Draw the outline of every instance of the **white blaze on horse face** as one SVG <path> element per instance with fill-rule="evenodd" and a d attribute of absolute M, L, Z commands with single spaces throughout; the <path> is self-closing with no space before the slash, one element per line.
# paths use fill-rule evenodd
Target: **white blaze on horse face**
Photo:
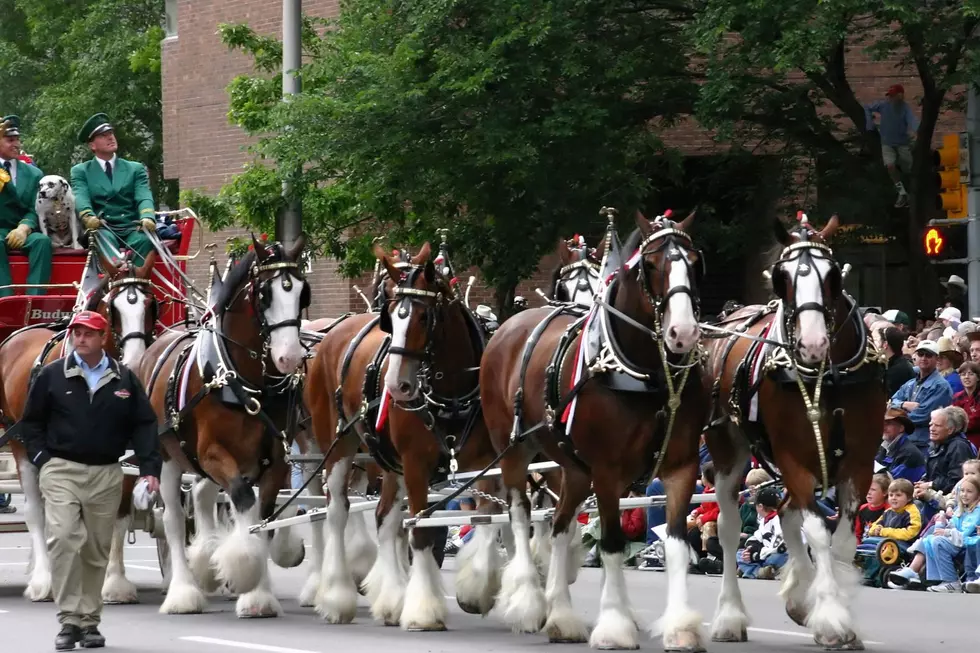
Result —
<path fill-rule="evenodd" d="M 407 360 L 400 354 L 393 353 L 388 355 L 388 365 L 385 377 L 385 384 L 389 393 L 397 401 L 408 401 L 413 399 L 417 391 L 416 377 L 417 373 L 417 362 L 411 359 Z M 390 313 L 391 327 L 391 348 L 405 348 L 413 309 L 411 302 L 403 300 L 394 305 L 394 310 Z"/>
<path fill-rule="evenodd" d="M 270 282 L 271 300 L 270 305 L 264 312 L 265 324 L 272 329 L 269 336 L 270 353 L 274 364 L 281 374 L 291 374 L 296 370 L 302 361 L 305 353 L 300 340 L 299 324 L 301 296 L 306 282 L 292 277 L 287 289 L 283 287 L 282 277 L 276 277 Z M 296 325 L 286 326 L 274 326 L 292 320 Z"/>
<path fill-rule="evenodd" d="M 663 331 L 666 347 L 675 354 L 684 354 L 688 352 L 697 344 L 700 334 L 699 325 L 695 316 L 692 297 L 689 293 L 677 292 L 672 295 L 668 301 L 664 317 Z M 687 258 L 687 251 L 683 248 L 677 247 L 681 255 L 681 259 L 670 261 L 668 277 L 668 293 L 677 288 L 690 288 L 689 267 L 685 262 Z"/>
<path fill-rule="evenodd" d="M 822 281 L 830 272 L 830 264 L 826 259 L 815 256 L 810 256 L 811 265 L 801 263 L 799 258 L 785 266 L 794 285 L 795 303 L 797 307 L 807 304 L 824 306 Z M 818 310 L 808 309 L 799 313 L 797 317 L 797 345 L 799 353 L 805 363 L 814 364 L 818 363 L 826 357 L 829 349 L 830 343 L 824 314 Z M 809 269 L 806 274 L 802 274 L 802 265 L 808 265 Z"/>
<path fill-rule="evenodd" d="M 135 333 L 146 334 L 145 320 L 146 316 L 147 295 L 142 289 L 131 286 L 118 293 L 113 301 L 113 307 L 120 318 L 121 326 L 119 333 L 120 338 Z M 146 343 L 144 339 L 133 337 L 122 342 L 121 363 L 132 370 L 138 365 L 146 349 Z M 129 298 L 131 293 L 135 294 L 136 302 L 130 303 Z"/>

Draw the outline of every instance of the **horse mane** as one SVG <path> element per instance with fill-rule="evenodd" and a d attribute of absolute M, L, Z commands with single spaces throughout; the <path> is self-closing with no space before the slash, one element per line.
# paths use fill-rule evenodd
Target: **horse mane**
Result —
<path fill-rule="evenodd" d="M 560 272 L 563 266 L 559 261 L 559 264 L 553 269 L 548 290 L 554 300 L 560 301 L 558 296 L 559 292 L 563 292 L 563 286 L 559 286 L 558 282 L 560 278 Z"/>
<path fill-rule="evenodd" d="M 622 255 L 624 263 L 629 259 L 638 248 L 643 239 L 643 235 L 639 228 L 635 228 L 627 238 L 621 248 Z M 619 268 L 618 273 L 619 280 L 622 282 L 626 270 L 625 265 Z"/>
<path fill-rule="evenodd" d="M 223 314 L 231 300 L 238 294 L 240 287 L 245 281 L 253 264 L 256 262 L 257 256 L 254 251 L 249 250 L 247 254 L 234 265 L 229 271 L 216 299 L 213 304 L 216 312 L 219 315 Z"/>

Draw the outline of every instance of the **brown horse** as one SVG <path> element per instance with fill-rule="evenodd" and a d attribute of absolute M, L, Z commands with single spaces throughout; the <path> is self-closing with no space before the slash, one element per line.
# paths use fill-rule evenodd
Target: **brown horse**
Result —
<path fill-rule="evenodd" d="M 709 343 L 709 360 L 703 379 L 705 390 L 711 390 L 715 402 L 705 438 L 715 465 L 718 502 L 720 506 L 719 535 L 724 551 L 724 578 L 711 633 L 715 641 L 746 641 L 748 620 L 736 579 L 736 550 L 739 544 L 739 517 L 736 495 L 750 451 L 769 468 L 777 467 L 789 496 L 781 514 L 782 531 L 790 558 L 784 572 L 782 592 L 788 613 L 797 623 L 810 627 L 818 644 L 830 649 L 859 649 L 863 647 L 854 630 L 855 620 L 849 604 L 856 578 L 852 563 L 856 546 L 854 518 L 870 484 L 876 452 L 880 444 L 885 397 L 878 354 L 854 300 L 843 292 L 843 273 L 826 242 L 838 227 L 837 215 L 818 233 L 801 216 L 802 224 L 790 234 L 777 220 L 776 235 L 784 249 L 771 271 L 773 290 L 779 299 L 766 306 L 744 306 L 716 325 L 726 337 Z M 816 503 L 814 488 L 833 484 L 840 513 L 834 534 L 830 533 Z M 816 564 L 815 573 L 807 552 L 808 544 Z"/>
<path fill-rule="evenodd" d="M 156 255 L 153 251 L 140 268 L 133 268 L 128 261 L 111 262 L 100 254 L 90 256 L 86 266 L 86 282 L 81 289 L 88 295 L 82 308 L 99 312 L 111 325 L 103 343 L 108 356 L 117 358 L 124 348 L 123 363 L 131 367 L 139 360 L 146 345 L 153 339 L 157 306 L 149 281 Z M 16 421 L 22 416 L 32 379 L 39 368 L 71 352 L 70 342 L 65 325 L 30 326 L 15 332 L 0 345 L 0 409 L 6 419 Z M 44 508 L 38 482 L 38 470 L 28 459 L 23 444 L 15 439 L 10 444 L 16 461 L 19 480 L 25 495 L 25 519 L 31 538 L 30 580 L 23 595 L 33 601 L 51 601 L 51 569 L 44 536 Z M 103 597 L 106 602 L 127 603 L 136 601 L 136 588 L 125 576 L 121 547 L 117 554 L 115 542 L 123 540 L 128 529 L 129 517 L 126 494 L 123 498 L 114 533 L 114 544 L 103 589 Z M 135 479 L 129 478 L 123 482 L 130 490 Z M 104 272 L 100 275 L 95 261 Z"/>
<path fill-rule="evenodd" d="M 585 322 L 544 308 L 526 311 L 505 322 L 490 341 L 483 359 L 480 380 L 485 418 L 497 452 L 507 452 L 501 462 L 504 485 L 509 490 L 511 522 L 517 551 L 504 570 L 500 599 L 505 619 L 518 631 L 533 632 L 545 628 L 552 642 L 587 641 L 599 648 L 638 648 L 638 631 L 630 606 L 621 565 L 626 542 L 620 526 L 619 500 L 628 484 L 658 472 L 668 489 L 668 598 L 664 621 L 664 643 L 671 650 L 700 648 L 700 618 L 688 605 L 686 582 L 689 559 L 685 518 L 698 473 L 698 445 L 707 396 L 698 382 L 686 382 L 700 363 L 697 286 L 703 261 L 687 233 L 694 215 L 677 224 L 662 216 L 651 222 L 637 213 L 637 226 L 623 250 L 633 255 L 622 265 L 617 246 L 606 250 L 602 275 L 608 284 Z M 591 635 L 571 608 L 567 554 L 577 512 L 590 493 L 590 482 L 597 501 L 603 530 L 600 543 L 604 573 L 599 619 Z M 544 594 L 527 541 L 529 506 L 524 490 L 528 462 L 538 449 L 563 466 L 560 500 L 552 526 L 553 550 Z M 615 236 L 612 222 L 606 240 Z"/>
<path fill-rule="evenodd" d="M 270 550 L 267 534 L 251 534 L 250 527 L 272 514 L 279 491 L 286 483 L 285 438 L 263 407 L 263 393 L 266 388 L 266 360 L 271 360 L 279 374 L 292 374 L 302 362 L 305 353 L 300 338 L 300 313 L 309 303 L 310 291 L 298 261 L 305 242 L 302 237 L 288 250 L 278 243 L 260 243 L 253 238 L 252 249 L 227 272 L 200 329 L 165 334 L 149 348 L 139 372 L 163 426 L 164 464 L 161 481 L 166 539 L 170 552 L 171 579 L 161 613 L 198 613 L 207 606 L 202 588 L 211 591 L 222 581 L 230 591 L 240 594 L 235 608 L 239 617 L 278 616 L 282 609 L 270 589 L 266 559 Z M 195 472 L 206 479 L 194 485 L 195 535 L 186 559 L 185 526 L 181 500 L 181 471 Z M 282 554 L 281 566 L 292 566 L 303 559 L 302 541 L 294 538 L 280 546 L 275 540 L 285 534 L 275 533 L 271 550 Z M 214 516 L 218 490 L 224 489 L 231 502 L 232 531 L 222 533 Z M 252 486 L 259 485 L 258 505 Z"/>

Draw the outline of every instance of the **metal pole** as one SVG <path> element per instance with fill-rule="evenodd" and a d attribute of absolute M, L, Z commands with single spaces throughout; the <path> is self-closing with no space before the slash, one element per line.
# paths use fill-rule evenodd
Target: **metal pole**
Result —
<path fill-rule="evenodd" d="M 980 316 L 980 218 L 980 147 L 980 102 L 976 85 L 971 83 L 968 88 L 967 131 L 970 149 L 970 164 L 971 172 L 968 189 L 967 257 L 969 261 L 967 266 L 968 304 L 969 313 L 963 319 L 970 319 L 975 316 Z"/>
<path fill-rule="evenodd" d="M 283 100 L 288 102 L 291 95 L 300 94 L 301 84 L 298 74 L 301 63 L 301 52 L 302 0 L 283 0 L 283 51 L 282 74 Z M 281 215 L 277 217 L 276 238 L 287 247 L 291 246 L 300 235 L 302 227 L 302 203 L 297 199 L 289 202 Z M 292 178 L 297 171 L 285 169 L 282 190 L 283 196 L 288 196 L 292 190 Z"/>

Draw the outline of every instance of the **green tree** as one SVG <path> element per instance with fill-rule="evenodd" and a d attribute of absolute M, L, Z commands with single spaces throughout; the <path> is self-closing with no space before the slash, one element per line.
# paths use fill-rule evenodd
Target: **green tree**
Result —
<path fill-rule="evenodd" d="M 177 187 L 162 177 L 162 108 L 160 62 L 164 0 L 11 0 L 4 3 L 0 31 L 0 88 L 4 88 L 2 112 L 19 114 L 24 124 L 24 146 L 46 173 L 68 175 L 70 166 L 92 155 L 86 146 L 77 143 L 77 132 L 88 116 L 101 111 L 108 113 L 115 126 L 122 156 L 147 164 L 156 202 L 176 205 Z"/>
<path fill-rule="evenodd" d="M 934 198 L 935 186 L 931 173 L 931 141 L 942 110 L 963 107 L 962 83 L 977 77 L 977 18 L 959 2 L 928 0 L 811 0 L 802 2 L 762 3 L 749 0 L 701 0 L 696 17 L 690 26 L 702 57 L 704 79 L 696 112 L 702 123 L 737 141 L 742 139 L 761 140 L 769 147 L 782 147 L 784 154 L 811 162 L 820 170 L 821 214 L 838 211 L 846 221 L 862 222 L 905 243 L 913 265 L 924 271 L 930 268 L 917 245 L 922 226 L 935 214 Z M 895 75 L 917 75 L 923 87 L 920 105 L 911 104 L 921 123 L 913 148 L 914 167 L 906 183 L 913 199 L 908 209 L 893 209 L 895 192 L 883 166 L 878 133 L 865 130 L 865 112 L 855 90 L 861 82 L 847 66 L 859 51 L 881 61 L 896 61 Z M 931 274 L 918 274 L 918 298 L 924 296 Z"/>
<path fill-rule="evenodd" d="M 617 206 L 628 216 L 656 181 L 646 176 L 647 163 L 664 152 L 656 130 L 693 106 L 697 86 L 687 72 L 687 52 L 680 30 L 685 15 L 667 2 L 627 2 L 607 0 L 536 0 L 493 4 L 478 0 L 347 0 L 334 27 L 318 38 L 314 21 L 308 20 L 304 40 L 309 61 L 301 70 L 304 92 L 287 103 L 281 102 L 278 63 L 282 45 L 239 25 L 222 28 L 224 41 L 253 55 L 258 74 L 235 80 L 230 87 L 232 119 L 252 134 L 263 135 L 255 150 L 259 161 L 226 187 L 215 201 L 190 193 L 184 197 L 216 211 L 220 220 L 268 230 L 283 201 L 277 195 L 283 171 L 297 170 L 294 187 L 303 200 L 304 227 L 324 250 L 344 257 L 350 273 L 368 264 L 370 239 L 382 233 L 392 242 L 418 243 L 449 226 L 458 264 L 476 264 L 495 291 L 502 311 L 511 302 L 514 286 L 533 270 L 542 254 L 553 250 L 560 235 L 575 231 L 601 233 L 598 210 L 603 204 Z"/>

